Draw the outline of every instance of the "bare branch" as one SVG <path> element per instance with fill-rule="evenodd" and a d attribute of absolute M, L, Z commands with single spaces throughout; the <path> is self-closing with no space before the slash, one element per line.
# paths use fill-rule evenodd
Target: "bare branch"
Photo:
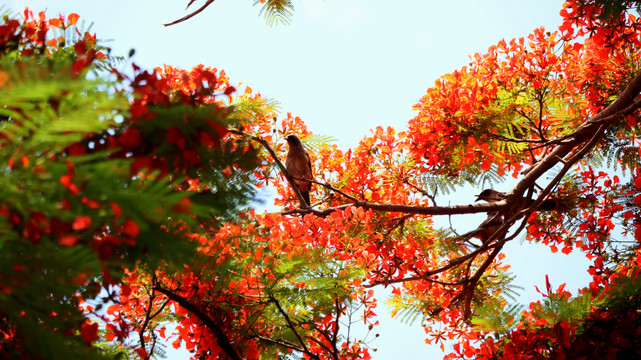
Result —
<path fill-rule="evenodd" d="M 480 279 L 490 265 L 494 260 L 501 250 L 506 240 L 504 240 L 499 242 L 499 243 L 492 252 L 478 269 L 470 280 L 470 284 L 466 286 L 464 293 L 468 293 L 465 301 L 464 312 L 464 319 L 468 319 L 471 313 L 471 303 L 474 293 L 474 291 Z"/>
<path fill-rule="evenodd" d="M 216 323 L 213 319 L 197 306 L 191 303 L 190 301 L 170 290 L 163 288 L 160 284 L 156 283 L 152 288 L 167 296 L 171 300 L 175 302 L 188 311 L 193 314 L 209 328 L 217 339 L 217 343 L 224 352 L 233 360 L 242 360 L 241 356 L 237 353 L 236 349 L 232 346 L 231 342 L 224 332 Z"/>
<path fill-rule="evenodd" d="M 304 349 L 298 345 L 295 344 L 285 340 L 280 339 L 276 339 L 260 335 L 256 335 L 257 338 L 266 342 L 272 343 L 278 345 L 294 350 L 301 352 L 304 352 Z"/>
<path fill-rule="evenodd" d="M 304 180 L 309 181 L 318 185 L 322 186 L 347 198 L 351 200 L 355 202 L 360 200 L 336 188 L 330 184 L 328 183 L 324 183 L 313 180 L 307 179 L 299 179 L 300 180 Z M 294 177 L 294 179 L 298 179 L 297 178 Z"/>
<path fill-rule="evenodd" d="M 300 214 L 313 214 L 317 216 L 324 217 L 338 210 L 342 210 L 348 207 L 358 207 L 366 210 L 370 210 L 382 212 L 395 212 L 418 215 L 443 215 L 464 214 L 493 212 L 505 209 L 508 205 L 507 201 L 502 201 L 485 204 L 477 204 L 446 206 L 426 206 L 412 205 L 390 204 L 377 203 L 359 200 L 352 203 L 341 205 L 320 210 L 310 208 L 302 209 L 296 209 L 280 212 L 281 215 Z"/>
<path fill-rule="evenodd" d="M 164 24 L 164 26 L 169 26 L 177 24 L 185 21 L 193 17 L 201 12 L 215 1 L 216 0 L 207 0 L 205 4 L 193 12 L 181 18 L 169 23 Z M 192 0 L 188 3 L 187 8 L 192 5 L 195 0 Z"/>

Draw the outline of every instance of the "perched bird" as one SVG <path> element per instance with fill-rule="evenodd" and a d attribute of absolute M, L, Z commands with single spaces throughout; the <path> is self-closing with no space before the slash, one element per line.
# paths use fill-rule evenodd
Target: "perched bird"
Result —
<path fill-rule="evenodd" d="M 461 236 L 466 238 L 473 237 L 480 239 L 484 243 L 503 225 L 504 221 L 503 216 L 497 212 L 488 213 L 486 220 L 475 229 Z M 486 189 L 477 195 L 476 201 L 485 201 L 489 203 L 497 202 L 506 199 L 506 193 L 494 190 L 495 189 Z M 558 202 L 556 198 L 551 198 L 543 201 L 537 208 L 537 210 L 549 211 L 555 209 Z M 535 199 L 528 199 L 520 206 L 528 207 L 534 203 Z"/>
<path fill-rule="evenodd" d="M 500 214 L 495 212 L 496 213 L 489 213 L 487 217 L 476 229 L 461 235 L 461 237 L 466 238 L 474 237 L 479 239 L 484 244 L 490 237 L 494 235 L 503 224 L 503 218 Z"/>
<path fill-rule="evenodd" d="M 504 221 L 503 216 L 497 212 L 488 213 L 487 217 L 476 229 L 461 235 L 465 238 L 474 237 L 479 239 L 484 243 L 503 225 Z M 488 202 L 488 203 L 497 202 L 505 199 L 506 195 L 504 192 L 500 192 L 492 189 L 486 189 L 477 195 L 476 201 L 482 200 Z"/>
<path fill-rule="evenodd" d="M 500 201 L 506 199 L 506 193 L 497 191 L 493 189 L 484 189 L 481 193 L 477 195 L 476 201 L 482 200 L 490 203 Z M 538 206 L 536 210 L 547 211 L 554 210 L 557 206 L 558 202 L 556 198 L 550 198 L 542 201 L 542 203 Z M 528 199 L 521 205 L 524 207 L 529 207 L 534 203 L 535 199 Z"/>
<path fill-rule="evenodd" d="M 506 194 L 504 192 L 500 192 L 493 189 L 486 189 L 481 192 L 481 193 L 477 195 L 477 197 L 476 201 L 478 201 L 482 200 L 488 202 L 488 203 L 495 202 L 505 199 Z"/>
<path fill-rule="evenodd" d="M 286 160 L 286 167 L 288 172 L 295 178 L 294 182 L 300 191 L 306 203 L 301 202 L 301 207 L 306 207 L 311 205 L 310 198 L 310 193 L 312 182 L 299 179 L 313 179 L 312 170 L 310 158 L 303 146 L 299 138 L 295 135 L 290 135 L 285 138 L 288 144 L 289 149 Z"/>

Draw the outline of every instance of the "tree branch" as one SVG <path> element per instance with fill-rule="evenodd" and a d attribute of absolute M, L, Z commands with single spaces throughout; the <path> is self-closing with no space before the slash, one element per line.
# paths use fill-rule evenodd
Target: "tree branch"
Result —
<path fill-rule="evenodd" d="M 207 0 L 205 4 L 193 12 L 179 19 L 169 23 L 164 24 L 164 26 L 169 26 L 177 24 L 185 21 L 193 17 L 201 12 L 215 1 L 216 0 Z M 192 0 L 188 3 L 187 8 L 192 5 L 195 0 Z"/>
<path fill-rule="evenodd" d="M 483 213 L 499 211 L 506 208 L 509 204 L 505 201 L 501 201 L 492 203 L 448 206 L 428 206 L 412 205 L 390 204 L 378 203 L 359 200 L 352 203 L 335 206 L 320 210 L 308 208 L 306 209 L 294 209 L 280 212 L 281 215 L 300 214 L 312 214 L 322 217 L 326 216 L 338 210 L 342 210 L 348 207 L 358 207 L 366 210 L 370 210 L 382 212 L 395 212 L 418 215 L 449 215 L 460 214 Z"/>
<path fill-rule="evenodd" d="M 567 136 L 568 141 L 562 143 L 540 161 L 526 170 L 523 178 L 507 195 L 508 200 L 521 197 L 524 192 L 533 185 L 536 180 L 557 164 L 569 154 L 576 146 L 590 138 L 592 138 L 598 128 L 602 125 L 606 128 L 612 125 L 621 117 L 616 114 L 626 111 L 634 111 L 633 107 L 639 102 L 634 100 L 641 91 L 641 71 L 631 81 L 615 101 L 605 109 L 583 123 L 571 134 Z"/>
<path fill-rule="evenodd" d="M 497 245 L 492 252 L 478 269 L 469 281 L 470 283 L 465 287 L 467 288 L 463 291 L 467 293 L 467 296 L 465 300 L 464 313 L 464 319 L 468 319 L 471 313 L 471 303 L 473 298 L 474 292 L 479 280 L 496 257 L 500 252 L 505 242 L 506 241 L 500 241 Z"/>
<path fill-rule="evenodd" d="M 183 297 L 167 289 L 165 289 L 157 283 L 152 288 L 167 296 L 171 300 L 175 302 L 188 311 L 193 314 L 209 328 L 217 339 L 217 343 L 224 352 L 233 360 L 241 360 L 241 357 L 231 343 L 230 339 L 225 334 L 223 330 L 217 325 L 215 321 L 204 312 L 197 306 L 193 304 Z"/>
<path fill-rule="evenodd" d="M 303 352 L 308 355 L 313 359 L 320 359 L 317 355 L 311 352 L 307 347 L 304 341 L 296 329 L 290 318 L 282 308 L 278 300 L 270 296 L 270 301 L 275 304 L 278 310 L 285 319 L 289 327 L 294 333 L 296 337 L 303 349 Z"/>
<path fill-rule="evenodd" d="M 299 179 L 294 177 L 294 179 L 303 180 L 311 182 L 326 188 L 334 192 L 338 193 L 344 197 L 354 202 L 359 201 L 359 199 L 344 192 L 343 191 L 336 188 L 330 184 L 328 183 L 324 183 L 316 181 L 312 179 Z"/>
<path fill-rule="evenodd" d="M 272 343 L 278 345 L 297 351 L 302 352 L 304 352 L 304 349 L 300 346 L 285 340 L 277 339 L 272 338 L 260 335 L 256 335 L 257 338 L 266 342 Z"/>

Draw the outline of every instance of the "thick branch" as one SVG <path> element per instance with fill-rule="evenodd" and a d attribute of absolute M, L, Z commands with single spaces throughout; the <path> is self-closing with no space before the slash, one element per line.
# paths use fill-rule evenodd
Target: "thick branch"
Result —
<path fill-rule="evenodd" d="M 635 99 L 641 91 L 641 71 L 633 79 L 619 96 L 612 104 L 589 120 L 580 125 L 574 133 L 569 136 L 569 140 L 559 145 L 539 162 L 533 165 L 525 171 L 526 174 L 520 182 L 507 194 L 508 199 L 521 197 L 524 192 L 533 185 L 536 180 L 566 157 L 573 149 L 581 143 L 593 137 L 599 128 L 604 124 L 604 129 L 610 126 L 621 118 L 616 114 L 626 111 L 634 111 L 630 105 L 638 105 Z"/>

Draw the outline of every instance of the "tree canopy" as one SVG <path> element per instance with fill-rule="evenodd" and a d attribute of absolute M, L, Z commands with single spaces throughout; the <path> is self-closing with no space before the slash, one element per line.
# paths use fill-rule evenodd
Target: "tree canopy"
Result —
<path fill-rule="evenodd" d="M 165 65 L 152 70 L 122 68 L 127 60 L 112 56 L 94 35 L 79 27 L 77 14 L 48 19 L 43 13 L 6 14 L 0 27 L 0 156 L 4 160 L 0 206 L 0 354 L 4 358 L 147 358 L 164 355 L 164 341 L 189 349 L 197 359 L 268 359 L 285 357 L 315 359 L 370 359 L 368 339 L 354 337 L 349 329 L 360 321 L 373 333 L 377 325 L 375 288 L 391 287 L 395 316 L 421 318 L 428 343 L 457 342 L 448 359 L 578 358 L 596 356 L 625 359 L 639 357 L 641 240 L 641 154 L 636 134 L 641 106 L 641 22 L 635 13 L 638 1 L 568 1 L 561 8 L 562 24 L 555 32 L 536 28 L 528 37 L 499 42 L 482 54 L 475 54 L 469 65 L 440 77 L 418 102 L 406 132 L 379 126 L 353 149 L 342 150 L 314 134 L 297 115 L 276 113 L 273 102 L 248 88 L 235 87 L 224 71 L 202 65 L 186 70 Z M 510 302 L 515 288 L 501 249 L 521 236 L 559 252 L 581 251 L 591 262 L 591 283 L 574 298 L 563 286 L 540 289 L 543 299 L 524 308 Z M 285 137 L 294 133 L 308 146 L 314 171 L 310 207 L 298 207 L 303 199 L 282 159 L 287 153 Z M 515 187 L 469 205 L 439 206 L 441 197 L 467 185 L 495 184 L 512 177 Z M 434 216 L 486 213 L 489 218 L 468 234 L 434 226 Z M 275 187 L 277 212 L 258 213 L 249 207 L 258 188 Z M 294 10 L 290 1 L 260 1 L 269 22 Z M 213 3 L 209 1 L 178 22 L 185 21 Z"/>

